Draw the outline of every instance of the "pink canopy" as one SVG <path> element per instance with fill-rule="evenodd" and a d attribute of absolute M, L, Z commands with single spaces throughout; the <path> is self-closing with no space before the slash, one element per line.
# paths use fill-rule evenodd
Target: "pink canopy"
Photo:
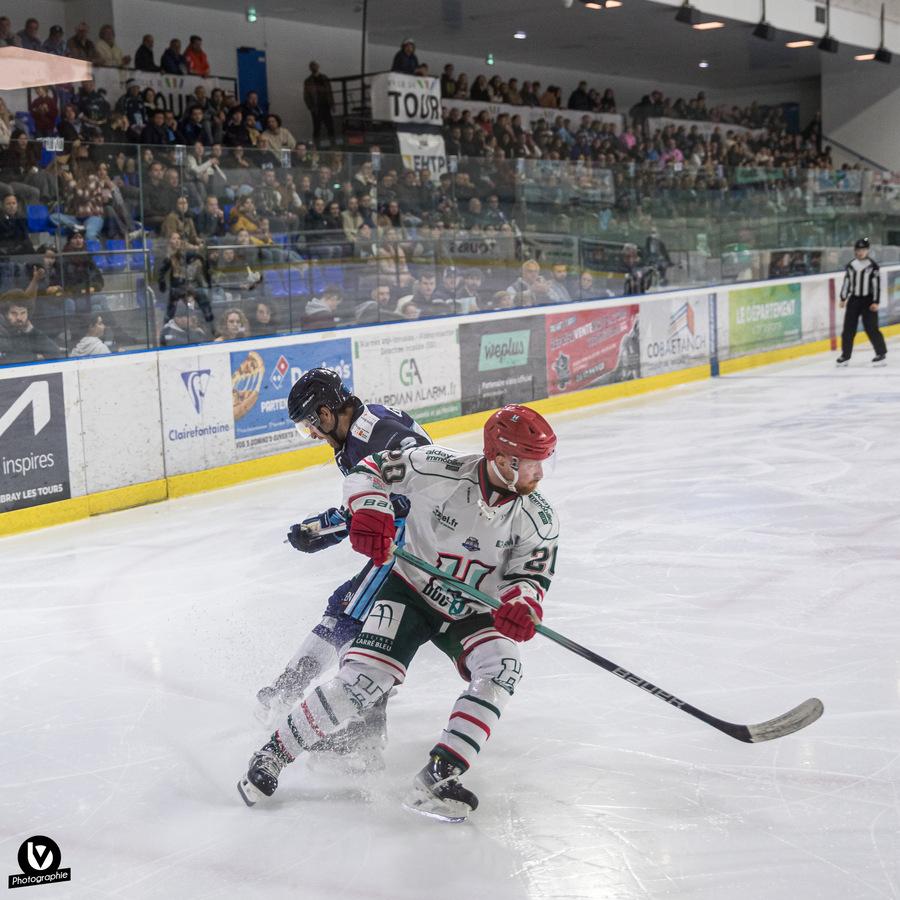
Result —
<path fill-rule="evenodd" d="M 46 85 L 79 82 L 92 78 L 92 65 L 88 62 L 15 47 L 1 47 L 0 52 L 0 90 L 13 90 Z"/>

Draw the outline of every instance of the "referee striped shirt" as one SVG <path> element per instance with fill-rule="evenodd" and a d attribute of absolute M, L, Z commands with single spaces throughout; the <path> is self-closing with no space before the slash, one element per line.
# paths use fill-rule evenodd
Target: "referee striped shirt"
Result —
<path fill-rule="evenodd" d="M 855 297 L 866 299 L 871 303 L 879 303 L 880 291 L 879 266 L 873 259 L 868 258 L 861 260 L 855 258 L 846 266 L 844 279 L 840 295 L 842 301 Z"/>

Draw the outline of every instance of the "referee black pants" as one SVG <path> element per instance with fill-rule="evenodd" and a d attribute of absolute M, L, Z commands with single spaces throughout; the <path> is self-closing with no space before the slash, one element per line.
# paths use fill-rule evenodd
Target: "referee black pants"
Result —
<path fill-rule="evenodd" d="M 842 357 L 850 359 L 860 318 L 861 317 L 865 331 L 877 355 L 883 355 L 887 352 L 884 338 L 878 326 L 878 312 L 869 309 L 872 302 L 869 298 L 859 297 L 851 297 L 847 300 L 842 336 Z"/>

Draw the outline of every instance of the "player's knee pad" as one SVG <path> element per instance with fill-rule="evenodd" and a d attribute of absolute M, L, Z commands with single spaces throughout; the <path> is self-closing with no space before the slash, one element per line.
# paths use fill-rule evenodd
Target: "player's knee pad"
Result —
<path fill-rule="evenodd" d="M 522 664 L 520 658 L 518 644 L 494 631 L 496 638 L 491 636 L 473 645 L 473 648 L 458 661 L 461 673 L 468 676 L 472 685 L 483 685 L 486 692 L 494 693 L 494 687 L 501 692 L 501 699 L 511 696 L 522 676 Z"/>
<path fill-rule="evenodd" d="M 342 682 L 346 691 L 361 710 L 371 707 L 390 692 L 395 682 L 395 676 L 387 669 L 378 665 L 378 660 L 367 660 L 348 654 L 342 663 L 338 677 Z"/>

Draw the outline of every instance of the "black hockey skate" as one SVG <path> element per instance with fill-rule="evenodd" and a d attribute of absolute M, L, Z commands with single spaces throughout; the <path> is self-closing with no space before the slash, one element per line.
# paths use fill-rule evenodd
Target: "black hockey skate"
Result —
<path fill-rule="evenodd" d="M 429 762 L 414 778 L 412 791 L 403 805 L 411 811 L 453 823 L 463 822 L 478 806 L 477 796 L 460 784 L 458 777 L 463 770 L 434 753 Z"/>
<path fill-rule="evenodd" d="M 320 672 L 320 663 L 311 657 L 303 657 L 295 667 L 288 667 L 278 677 L 273 684 L 262 688 L 256 694 L 257 706 L 255 713 L 257 719 L 267 727 L 272 727 L 277 719 L 287 714 L 300 699 L 307 688 Z"/>
<path fill-rule="evenodd" d="M 290 760 L 284 756 L 273 739 L 266 744 L 250 758 L 247 774 L 237 783 L 238 792 L 248 807 L 252 806 L 262 799 L 273 795 L 278 785 L 278 777 L 282 769 Z"/>
<path fill-rule="evenodd" d="M 836 361 L 836 365 L 842 367 L 849 365 L 850 358 L 846 357 L 842 354 Z"/>
<path fill-rule="evenodd" d="M 886 354 L 877 354 L 871 361 L 872 365 L 877 366 L 882 366 L 886 365 Z"/>

